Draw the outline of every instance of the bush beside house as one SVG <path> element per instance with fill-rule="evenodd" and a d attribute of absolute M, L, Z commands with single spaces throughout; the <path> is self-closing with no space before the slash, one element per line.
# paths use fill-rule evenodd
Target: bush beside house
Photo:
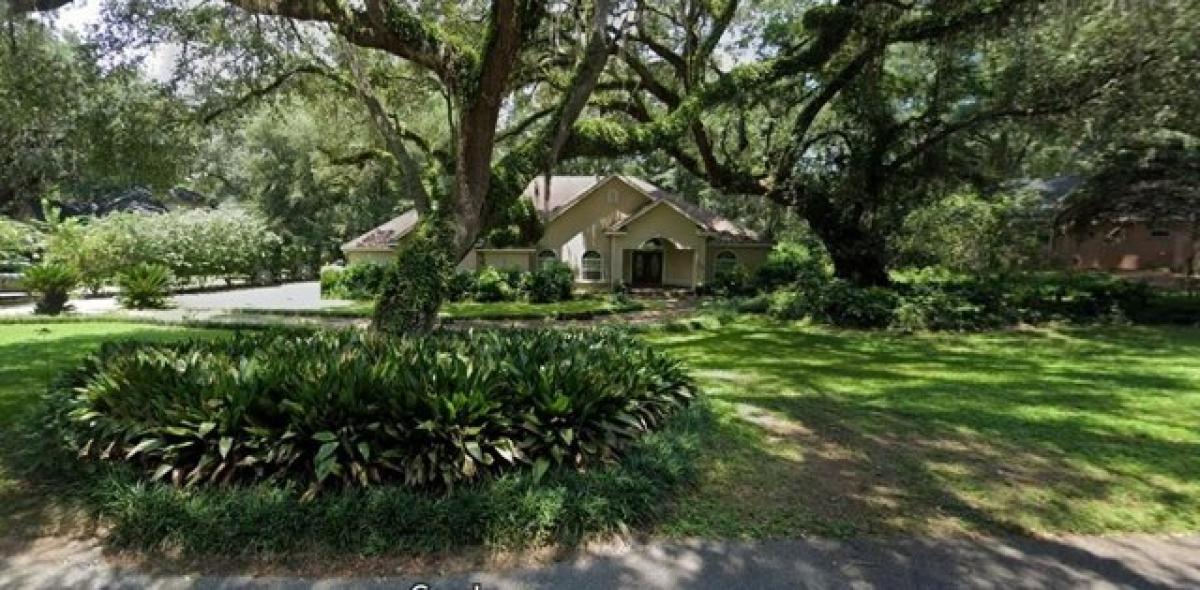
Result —
<path fill-rule="evenodd" d="M 446 279 L 446 299 L 450 301 L 507 302 L 525 299 L 532 303 L 550 303 L 569 300 L 573 297 L 574 275 L 569 267 L 560 263 L 554 263 L 532 272 L 525 272 L 511 269 L 505 270 L 487 267 L 477 272 L 454 271 Z M 358 263 L 346 267 L 326 266 L 321 271 L 321 292 L 323 297 L 339 299 L 369 300 L 378 298 L 394 268 L 391 264 Z"/>

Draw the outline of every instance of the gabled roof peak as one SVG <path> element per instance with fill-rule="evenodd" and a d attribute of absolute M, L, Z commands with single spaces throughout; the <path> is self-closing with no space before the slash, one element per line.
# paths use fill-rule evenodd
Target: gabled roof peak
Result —
<path fill-rule="evenodd" d="M 549 194 L 547 199 L 544 175 L 533 179 L 526 187 L 523 196 L 530 199 L 537 210 L 542 213 L 547 221 L 552 220 L 600 185 L 611 180 L 619 180 L 645 196 L 650 202 L 647 207 L 665 201 L 681 213 L 694 221 L 704 229 L 725 239 L 737 241 L 756 241 L 760 238 L 756 233 L 704 208 L 690 202 L 639 177 L 620 175 L 561 175 L 551 176 Z"/>

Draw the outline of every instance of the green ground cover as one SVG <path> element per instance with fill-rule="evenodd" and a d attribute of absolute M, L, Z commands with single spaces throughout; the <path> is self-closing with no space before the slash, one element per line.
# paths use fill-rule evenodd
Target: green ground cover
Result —
<path fill-rule="evenodd" d="M 908 335 L 843 330 L 744 318 L 726 322 L 695 321 L 681 331 L 650 331 L 643 336 L 685 361 L 710 399 L 716 420 L 701 420 L 699 481 L 666 504 L 652 531 L 667 536 L 755 538 L 817 534 L 836 535 L 963 532 L 1108 533 L 1128 531 L 1160 533 L 1200 530 L 1200 335 L 1200 329 L 1171 327 L 1078 327 L 963 334 Z M 32 484 L 19 470 L 21 452 L 29 446 L 22 427 L 49 381 L 107 338 L 169 339 L 222 333 L 208 330 L 126 323 L 79 322 L 75 323 L 17 323 L 0 326 L 0 487 L 0 528 L 10 535 L 60 525 L 73 532 L 94 524 L 71 505 L 72 486 Z M 282 527 L 288 514 L 300 509 L 329 530 L 368 526 L 367 520 L 338 520 L 340 512 L 296 504 L 286 496 L 229 495 L 210 502 L 185 501 L 171 492 L 125 488 L 116 500 L 119 533 L 132 543 L 144 542 L 164 514 L 212 534 L 216 523 L 229 531 L 219 542 L 238 543 L 259 526 L 233 526 L 254 505 L 286 535 L 263 549 L 286 549 L 309 532 Z M 515 482 L 499 491 L 535 502 L 520 510 L 548 511 L 555 495 L 527 495 L 530 483 Z M 394 536 L 372 540 L 368 550 L 385 550 L 388 544 L 417 548 L 447 542 L 448 536 L 407 541 Z M 631 493 L 624 475 L 603 480 L 639 502 L 657 487 L 646 479 Z M 385 495 L 372 496 L 376 519 L 413 502 Z M 579 531 L 611 516 L 595 516 L 587 504 L 579 504 Z M 215 549 L 198 535 L 168 540 L 202 551 Z M 421 510 L 451 518 L 459 508 L 428 504 Z M 499 538 L 519 532 L 505 524 L 490 532 Z M 359 549 L 348 536 L 338 549 Z M 493 511 L 475 511 L 481 519 L 497 515 Z"/>
<path fill-rule="evenodd" d="M 20 534 L 30 528 L 51 529 L 57 526 L 76 531 L 78 523 L 60 522 L 81 516 L 57 501 L 68 491 L 58 482 L 52 485 L 39 485 L 26 480 L 23 473 L 30 458 L 22 453 L 32 444 L 27 437 L 36 434 L 36 424 L 29 424 L 39 399 L 50 383 L 63 371 L 73 367 L 85 356 L 96 349 L 102 341 L 115 338 L 134 338 L 152 341 L 162 341 L 206 335 L 219 335 L 219 331 L 125 322 L 64 321 L 60 322 L 0 324 L 0 431 L 7 434 L 0 438 L 0 529 Z"/>
<path fill-rule="evenodd" d="M 659 345 L 686 360 L 716 407 L 720 426 L 707 438 L 703 482 L 663 531 L 669 534 L 726 537 L 772 537 L 807 533 L 836 534 L 955 531 L 1084 533 L 1194 531 L 1200 529 L 1200 357 L 1200 330 L 1185 328 L 1098 327 L 961 334 L 906 335 L 853 331 L 744 319 L 713 329 L 648 335 Z"/>
<path fill-rule="evenodd" d="M 0 407 L 5 435 L 0 448 L 0 553 L 23 546 L 44 535 L 88 535 L 102 529 L 104 537 L 117 547 L 178 550 L 190 555 L 251 555 L 317 551 L 325 554 L 426 553 L 470 546 L 504 548 L 546 544 L 569 544 L 584 536 L 611 533 L 657 519 L 682 488 L 695 483 L 697 432 L 708 430 L 707 408 L 701 404 L 674 413 L 657 431 L 639 437 L 624 448 L 619 462 L 598 463 L 580 471 L 566 468 L 524 469 L 443 489 L 415 489 L 400 485 L 372 485 L 367 489 L 333 489 L 310 498 L 301 486 L 278 482 L 223 486 L 178 487 L 146 482 L 130 465 L 82 463 L 53 443 L 55 429 L 45 427 L 39 403 L 48 385 L 107 339 L 166 340 L 220 335 L 228 332 L 124 323 L 38 323 L 7 324 L 0 338 Z M 452 419 L 473 420 L 478 414 L 465 394 L 452 398 L 464 415 L 448 400 L 436 407 Z M 561 438 L 591 447 L 591 443 L 568 426 Z M 549 417 L 538 431 L 551 433 Z M 178 394 L 177 388 L 163 387 L 164 395 Z M 551 398 L 553 413 L 562 404 Z M 623 363 L 630 358 L 614 350 Z M 659 382 L 652 370 L 649 383 Z M 593 413 L 599 405 L 587 402 Z"/>

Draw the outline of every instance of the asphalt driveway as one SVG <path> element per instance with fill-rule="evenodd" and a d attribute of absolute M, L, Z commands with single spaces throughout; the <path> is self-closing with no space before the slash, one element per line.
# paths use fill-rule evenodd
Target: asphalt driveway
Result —
<path fill-rule="evenodd" d="M 313 310 L 348 305 L 347 301 L 321 300 L 318 281 L 291 283 L 265 287 L 259 287 L 200 293 L 181 294 L 173 297 L 174 304 L 180 309 L 226 311 L 234 309 L 271 309 L 294 310 Z"/>
<path fill-rule="evenodd" d="M 236 310 L 272 309 L 293 310 L 313 310 L 349 305 L 347 301 L 321 300 L 319 282 L 309 281 L 262 287 L 239 288 L 208 292 L 179 294 L 172 297 L 173 309 L 139 311 L 136 315 L 166 319 L 177 319 L 185 317 L 200 318 Z M 76 313 L 85 315 L 118 312 L 123 310 L 113 296 L 93 298 L 74 299 L 70 302 Z M 0 308 L 0 315 L 19 316 L 32 314 L 35 306 L 30 304 Z"/>

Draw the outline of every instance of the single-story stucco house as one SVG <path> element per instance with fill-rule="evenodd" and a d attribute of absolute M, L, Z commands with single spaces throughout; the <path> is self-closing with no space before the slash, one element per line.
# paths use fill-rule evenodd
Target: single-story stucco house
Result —
<path fill-rule="evenodd" d="M 470 252 L 458 267 L 470 271 L 487 267 L 528 270 L 553 261 L 562 261 L 576 273 L 576 286 L 586 289 L 610 289 L 618 286 L 695 288 L 713 279 L 720 272 L 740 266 L 751 272 L 765 261 L 773 245 L 754 232 L 640 179 L 626 176 L 553 176 L 546 191 L 545 177 L 536 178 L 521 195 L 530 200 L 540 215 L 544 230 L 539 242 L 522 247 L 491 248 L 481 245 Z M 410 210 L 342 246 L 348 264 L 389 261 L 397 243 L 418 224 L 418 214 Z"/>

